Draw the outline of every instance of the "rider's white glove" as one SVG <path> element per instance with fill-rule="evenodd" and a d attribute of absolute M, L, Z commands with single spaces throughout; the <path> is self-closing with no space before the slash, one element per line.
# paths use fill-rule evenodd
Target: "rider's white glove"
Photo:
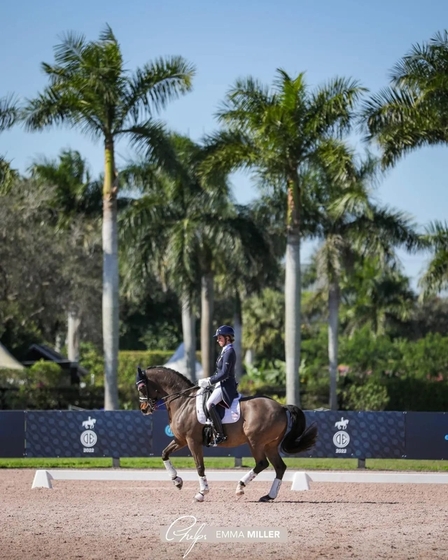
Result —
<path fill-rule="evenodd" d="M 210 384 L 210 378 L 203 378 L 198 381 L 198 386 L 202 388 L 205 388 L 209 386 Z"/>

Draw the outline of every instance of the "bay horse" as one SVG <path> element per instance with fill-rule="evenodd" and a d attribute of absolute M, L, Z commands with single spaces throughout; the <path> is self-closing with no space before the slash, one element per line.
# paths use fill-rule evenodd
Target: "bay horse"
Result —
<path fill-rule="evenodd" d="M 227 440 L 218 447 L 234 447 L 248 443 L 256 466 L 241 478 L 236 489 L 236 496 L 243 496 L 245 487 L 262 471 L 268 467 L 270 462 L 275 470 L 275 478 L 269 493 L 261 497 L 259 501 L 270 502 L 276 498 L 287 466 L 279 453 L 279 447 L 284 453 L 294 454 L 308 450 L 314 445 L 317 439 L 317 426 L 313 424 L 307 428 L 305 415 L 299 407 L 291 405 L 284 406 L 269 397 L 241 397 L 240 402 L 240 418 L 236 423 L 225 424 Z M 159 403 L 165 403 L 168 413 L 170 426 L 174 438 L 162 452 L 162 461 L 175 486 L 181 490 L 184 481 L 178 475 L 170 460 L 170 454 L 187 446 L 194 459 L 199 479 L 199 491 L 193 499 L 201 503 L 209 489 L 205 471 L 203 449 L 203 425 L 198 421 L 196 409 L 196 396 L 198 387 L 183 375 L 169 368 L 160 365 L 137 371 L 137 386 L 139 394 L 141 412 L 146 415 L 154 413 Z"/>

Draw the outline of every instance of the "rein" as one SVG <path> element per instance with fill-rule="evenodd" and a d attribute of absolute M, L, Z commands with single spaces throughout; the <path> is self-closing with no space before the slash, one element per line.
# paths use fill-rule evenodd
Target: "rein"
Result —
<path fill-rule="evenodd" d="M 145 375 L 143 377 L 143 373 L 140 368 L 138 368 L 139 374 L 142 374 L 139 381 L 137 383 L 137 388 L 139 393 L 139 397 L 140 407 L 143 411 L 149 408 L 151 413 L 155 411 L 158 407 L 158 403 L 168 403 L 173 401 L 185 394 L 194 389 L 198 389 L 199 387 L 195 385 L 184 390 L 169 394 L 159 399 L 154 399 L 149 397 L 148 385 L 148 381 Z M 186 398 L 195 398 L 197 395 L 191 395 Z"/>
<path fill-rule="evenodd" d="M 157 402 L 161 401 L 166 403 L 175 400 L 186 393 L 194 389 L 198 389 L 200 387 L 196 386 L 193 386 L 181 391 L 167 395 L 158 400 Z M 195 395 L 191 395 L 187 397 L 190 398 L 194 398 L 197 396 Z"/>

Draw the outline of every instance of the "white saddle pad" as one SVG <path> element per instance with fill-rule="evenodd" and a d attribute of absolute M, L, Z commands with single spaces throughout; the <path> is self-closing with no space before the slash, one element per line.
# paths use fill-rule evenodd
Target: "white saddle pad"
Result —
<path fill-rule="evenodd" d="M 221 423 L 225 424 L 233 423 L 238 421 L 240 417 L 240 402 L 241 394 L 238 394 L 238 397 L 233 400 L 230 407 L 225 409 L 225 413 Z M 197 416 L 199 423 L 203 424 L 207 424 L 212 423 L 206 417 L 202 407 L 203 395 L 203 389 L 200 389 L 196 396 L 196 408 Z"/>

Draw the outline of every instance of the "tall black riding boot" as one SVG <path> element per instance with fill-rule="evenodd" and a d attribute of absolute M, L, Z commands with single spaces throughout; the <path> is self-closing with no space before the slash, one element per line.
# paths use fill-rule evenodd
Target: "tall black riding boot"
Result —
<path fill-rule="evenodd" d="M 213 423 L 214 428 L 217 433 L 215 443 L 217 445 L 227 440 L 227 438 L 224 433 L 222 423 L 218 412 L 215 405 L 211 405 L 209 411 L 211 419 Z"/>

